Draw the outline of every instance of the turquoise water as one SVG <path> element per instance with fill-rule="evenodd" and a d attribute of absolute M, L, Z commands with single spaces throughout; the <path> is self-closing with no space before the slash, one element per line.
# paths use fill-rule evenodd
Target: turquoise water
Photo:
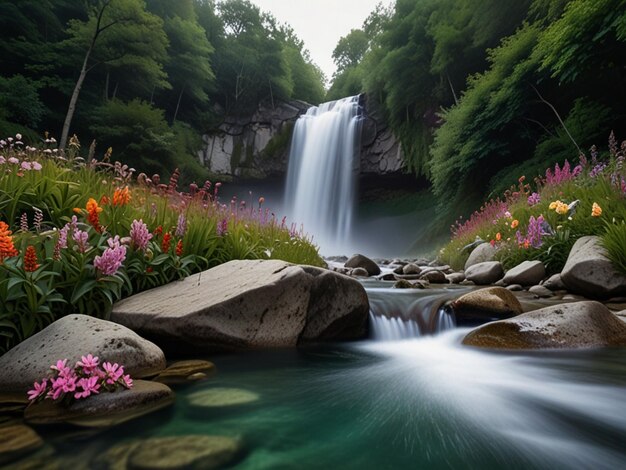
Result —
<path fill-rule="evenodd" d="M 193 434 L 226 435 L 241 438 L 245 450 L 232 468 L 241 469 L 301 469 L 494 468 L 575 468 L 612 469 L 623 468 L 626 461 L 626 351 L 618 350 L 550 354 L 510 355 L 481 352 L 459 346 L 464 331 L 456 329 L 439 335 L 394 342 L 364 342 L 318 349 L 248 353 L 213 357 L 219 372 L 214 378 L 178 390 L 175 407 L 108 432 L 97 439 L 100 450 L 129 438 Z M 233 387 L 257 392 L 259 400 L 250 404 L 219 409 L 193 409 L 186 399 L 191 393 L 214 387 Z"/>

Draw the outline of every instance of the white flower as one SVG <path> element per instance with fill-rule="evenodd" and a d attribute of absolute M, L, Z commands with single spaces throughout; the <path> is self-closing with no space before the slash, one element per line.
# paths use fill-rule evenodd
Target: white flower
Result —
<path fill-rule="evenodd" d="M 18 141 L 22 139 L 22 135 L 19 133 L 18 132 L 15 136 L 16 140 L 18 140 Z"/>

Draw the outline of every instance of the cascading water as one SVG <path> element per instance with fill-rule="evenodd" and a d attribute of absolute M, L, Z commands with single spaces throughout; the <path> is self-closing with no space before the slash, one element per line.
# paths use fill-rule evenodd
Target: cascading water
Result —
<path fill-rule="evenodd" d="M 312 107 L 296 121 L 290 152 L 285 199 L 288 213 L 292 219 L 303 224 L 305 231 L 314 236 L 314 240 L 324 254 L 338 253 L 349 248 L 347 244 L 350 237 L 355 201 L 355 175 L 358 162 L 357 154 L 360 135 L 359 96 L 354 96 Z"/>

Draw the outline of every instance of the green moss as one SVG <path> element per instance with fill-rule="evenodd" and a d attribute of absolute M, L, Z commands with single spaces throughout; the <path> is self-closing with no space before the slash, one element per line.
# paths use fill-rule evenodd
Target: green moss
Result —
<path fill-rule="evenodd" d="M 261 153 L 261 158 L 264 160 L 270 160 L 279 159 L 288 149 L 290 144 L 294 126 L 294 122 L 286 122 L 282 127 L 282 129 L 270 140 L 265 148 Z"/>
<path fill-rule="evenodd" d="M 231 158 L 231 172 L 235 172 L 233 171 L 240 166 L 241 159 L 243 151 L 243 145 L 240 141 L 236 141 L 234 144 L 233 152 Z"/>

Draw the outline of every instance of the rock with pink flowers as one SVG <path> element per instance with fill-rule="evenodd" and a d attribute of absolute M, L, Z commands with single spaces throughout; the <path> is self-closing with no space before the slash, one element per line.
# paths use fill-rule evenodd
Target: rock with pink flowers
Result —
<path fill-rule="evenodd" d="M 134 378 L 139 378 L 154 375 L 165 369 L 166 364 L 163 351 L 154 344 L 142 338 L 126 327 L 107 321 L 83 315 L 70 315 L 56 321 L 40 332 L 21 343 L 0 357 L 0 367 L 3 372 L 0 376 L 0 392 L 18 391 L 25 392 L 33 387 L 33 383 L 51 375 L 50 365 L 67 358 L 67 363 L 72 366 L 84 356 L 98 357 L 100 363 L 106 362 L 123 364 L 126 372 Z"/>
<path fill-rule="evenodd" d="M 309 266 L 299 266 L 277 260 L 242 260 L 233 261 L 173 283 L 144 292 L 118 302 L 113 306 L 112 320 L 121 324 L 154 341 L 167 351 L 175 355 L 187 352 L 289 347 L 308 342 L 363 338 L 367 332 L 369 305 L 366 293 L 361 283 L 353 279 L 328 270 Z"/>

